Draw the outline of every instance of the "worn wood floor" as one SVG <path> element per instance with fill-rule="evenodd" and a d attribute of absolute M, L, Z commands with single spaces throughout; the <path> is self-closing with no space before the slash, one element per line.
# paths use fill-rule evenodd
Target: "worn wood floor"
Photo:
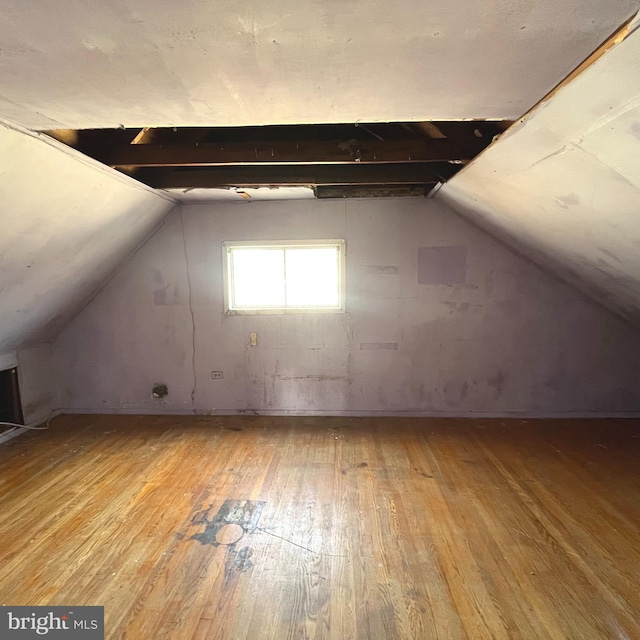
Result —
<path fill-rule="evenodd" d="M 33 432 L 0 446 L 0 605 L 105 605 L 106 638 L 140 640 L 333 638 L 337 639 L 563 639 L 640 638 L 640 423 L 636 421 L 539 421 L 400 419 L 156 417 L 61 416 L 53 421 L 49 432 Z"/>

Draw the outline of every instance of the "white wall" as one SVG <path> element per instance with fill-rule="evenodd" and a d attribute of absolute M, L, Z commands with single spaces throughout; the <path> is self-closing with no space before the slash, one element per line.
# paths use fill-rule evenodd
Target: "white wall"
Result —
<path fill-rule="evenodd" d="M 637 10 L 637 0 L 406 0 L 402 2 L 315 0 L 193 0 L 179 3 L 148 0 L 58 0 L 47 4 L 33 0 L 4 1 L 1 21 L 0 114 L 30 128 L 203 125 L 208 126 L 290 123 L 400 121 L 467 118 L 519 118 Z"/>
<path fill-rule="evenodd" d="M 469 219 L 507 241 L 551 272 L 567 280 L 613 310 L 640 325 L 640 65 L 640 31 L 636 30 L 524 120 L 522 124 L 516 125 L 441 189 L 438 196 Z"/>
<path fill-rule="evenodd" d="M 0 155 L 3 159 L 0 174 L 0 354 L 12 353 L 21 348 L 51 341 L 116 269 L 160 222 L 174 202 L 43 137 L 15 130 L 0 124 Z"/>
<path fill-rule="evenodd" d="M 274 413 L 503 415 L 608 414 L 640 411 L 640 334 L 620 319 L 539 270 L 432 200 L 389 200 L 310 201 L 186 206 L 170 215 L 157 232 L 59 336 L 53 348 L 62 408 L 67 411 L 203 413 L 270 412 Z M 221 241 L 225 240 L 343 238 L 347 241 L 347 314 L 314 316 L 225 316 L 223 312 Z M 153 383 L 167 383 L 170 395 L 162 401 L 151 398 Z M 249 333 L 258 333 L 258 347 L 249 347 Z M 224 380 L 212 380 L 211 370 L 223 370 Z M 419 248 L 425 263 L 418 274 Z"/>

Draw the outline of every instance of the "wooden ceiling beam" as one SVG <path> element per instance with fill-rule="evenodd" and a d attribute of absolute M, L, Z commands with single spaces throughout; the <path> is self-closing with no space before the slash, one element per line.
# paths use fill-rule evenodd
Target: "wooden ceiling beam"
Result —
<path fill-rule="evenodd" d="M 206 188 L 263 186 L 326 185 L 408 185 L 431 184 L 445 180 L 456 172 L 456 167 L 447 164 L 439 165 L 424 163 L 386 164 L 357 164 L 344 165 L 327 164 L 323 165 L 280 165 L 213 167 L 198 169 L 147 168 L 139 169 L 135 178 L 155 188 Z"/>
<path fill-rule="evenodd" d="M 139 132 L 133 139 L 130 144 L 134 145 L 137 144 L 149 144 L 153 137 L 154 129 L 147 127 L 143 127 Z"/>
<path fill-rule="evenodd" d="M 401 185 L 396 184 L 392 185 L 321 185 L 314 188 L 315 194 L 318 199 L 357 198 L 383 197 L 387 198 L 396 197 L 425 197 L 435 185 L 431 184 L 409 185 Z"/>
<path fill-rule="evenodd" d="M 443 138 L 439 139 L 344 141 L 278 141 L 267 143 L 254 143 L 244 142 L 226 143 L 174 144 L 167 145 L 149 144 L 133 144 L 104 149 L 93 157 L 112 167 L 128 166 L 147 167 L 210 167 L 230 165 L 312 164 L 389 163 L 424 162 L 468 161 L 480 152 L 488 142 L 471 138 L 467 140 L 451 140 Z"/>

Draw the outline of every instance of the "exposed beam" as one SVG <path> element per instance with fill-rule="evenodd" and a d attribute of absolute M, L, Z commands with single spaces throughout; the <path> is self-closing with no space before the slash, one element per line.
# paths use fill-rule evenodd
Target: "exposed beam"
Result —
<path fill-rule="evenodd" d="M 140 131 L 133 139 L 130 144 L 134 145 L 139 144 L 149 144 L 153 136 L 154 129 L 147 127 L 143 127 Z"/>
<path fill-rule="evenodd" d="M 430 138 L 437 139 L 441 139 L 446 137 L 438 127 L 434 123 L 430 122 L 419 122 L 415 123 L 416 128 L 417 128 L 427 134 Z"/>
<path fill-rule="evenodd" d="M 420 162 L 469 161 L 489 142 L 470 137 L 465 140 L 436 139 L 347 141 L 277 141 L 270 143 L 203 143 L 195 145 L 178 144 L 174 145 L 140 144 L 121 145 L 98 152 L 94 156 L 103 163 L 114 167 L 125 166 L 152 167 L 208 167 L 231 165 L 289 164 L 296 163 L 316 164 L 335 163 L 395 163 Z"/>
<path fill-rule="evenodd" d="M 69 129 L 54 129 L 46 131 L 47 135 L 70 147 L 76 148 L 78 145 L 78 140 L 79 138 L 77 130 Z"/>
<path fill-rule="evenodd" d="M 211 188 L 233 186 L 240 186 L 333 185 L 408 185 L 431 184 L 445 180 L 456 172 L 455 166 L 444 164 L 440 165 L 420 163 L 390 164 L 386 165 L 356 163 L 348 165 L 272 165 L 254 166 L 212 167 L 205 169 L 174 169 L 162 168 L 138 169 L 135 178 L 155 188 Z"/>
<path fill-rule="evenodd" d="M 425 197 L 428 192 L 435 186 L 431 184 L 411 185 L 396 185 L 322 185 L 315 187 L 315 194 L 317 198 L 322 199 L 350 198 L 393 197 Z"/>

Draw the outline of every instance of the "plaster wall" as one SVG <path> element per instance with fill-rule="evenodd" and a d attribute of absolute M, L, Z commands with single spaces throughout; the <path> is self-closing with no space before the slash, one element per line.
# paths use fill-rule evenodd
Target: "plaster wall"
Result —
<path fill-rule="evenodd" d="M 622 316 L 640 326 L 640 67 L 640 32 L 635 31 L 511 129 L 441 189 L 437 197 L 470 220 L 503 239 L 553 274 L 564 279 Z"/>
<path fill-rule="evenodd" d="M 46 420 L 58 406 L 58 397 L 53 364 L 51 344 L 44 344 L 14 352 L 10 352 L 0 355 L 0 371 L 18 367 L 18 381 L 24 421 L 28 425 L 36 425 Z"/>
<path fill-rule="evenodd" d="M 60 335 L 53 348 L 62 410 L 78 412 L 169 413 L 257 413 L 468 415 L 617 415 L 640 411 L 640 334 L 633 327 L 518 256 L 434 200 L 373 200 L 276 202 L 184 206 L 170 214 L 160 228 Z M 312 316 L 224 316 L 221 244 L 224 240 L 346 238 L 347 314 Z M 168 384 L 169 394 L 164 400 L 151 398 L 154 383 Z M 250 347 L 249 333 L 257 332 L 258 346 Z M 212 379 L 211 371 L 223 371 L 224 379 Z"/>
<path fill-rule="evenodd" d="M 99 289 L 122 261 L 145 239 L 174 205 L 173 201 L 65 148 L 52 140 L 0 125 L 0 209 L 0 353 L 8 353 L 50 341 Z"/>
<path fill-rule="evenodd" d="M 53 365 L 51 344 L 44 344 L 18 352 L 18 367 L 20 392 L 25 424 L 38 424 L 45 421 L 58 406 L 57 390 Z"/>

